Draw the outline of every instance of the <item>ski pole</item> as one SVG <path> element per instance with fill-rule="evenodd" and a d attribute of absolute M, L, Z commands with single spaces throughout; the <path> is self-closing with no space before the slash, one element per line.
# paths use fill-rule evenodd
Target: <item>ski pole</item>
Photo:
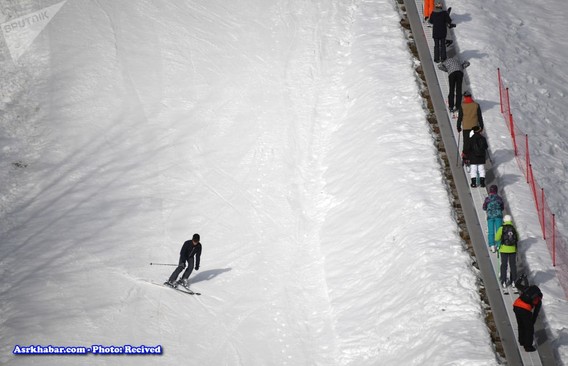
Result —
<path fill-rule="evenodd" d="M 152 263 L 151 261 L 150 265 L 166 266 L 178 266 L 178 264 L 174 264 L 158 263 Z"/>
<path fill-rule="evenodd" d="M 459 155 L 460 157 L 459 150 L 461 136 L 461 133 L 459 132 L 458 133 L 457 151 L 456 162 L 456 167 L 459 167 Z"/>

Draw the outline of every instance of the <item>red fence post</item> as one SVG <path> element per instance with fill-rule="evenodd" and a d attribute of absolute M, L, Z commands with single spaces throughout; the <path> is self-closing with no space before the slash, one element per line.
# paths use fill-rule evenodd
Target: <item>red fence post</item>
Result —
<path fill-rule="evenodd" d="M 541 209 L 542 215 L 542 224 L 543 238 L 546 242 L 546 230 L 545 211 L 545 197 L 544 188 L 541 188 L 541 203 L 542 211 Z"/>
<path fill-rule="evenodd" d="M 527 173 L 530 165 L 531 165 L 530 161 L 529 144 L 528 138 L 528 134 L 525 134 L 525 158 L 527 169 Z M 529 180 L 527 175 L 527 183 L 529 183 Z M 531 172 L 532 174 L 532 171 Z"/>
<path fill-rule="evenodd" d="M 514 130 L 514 124 L 513 117 L 511 113 L 509 113 L 509 124 L 510 132 L 513 143 L 514 151 L 514 155 L 516 156 L 518 155 L 518 151 L 517 147 L 516 138 Z"/>
<path fill-rule="evenodd" d="M 507 87 L 505 91 L 506 93 L 506 98 L 507 112 L 510 116 L 511 114 L 510 102 L 509 95 L 509 88 Z"/>
<path fill-rule="evenodd" d="M 528 175 L 531 177 L 529 178 L 531 191 L 533 195 L 533 199 L 535 203 L 537 215 L 538 215 L 540 211 L 539 206 L 538 198 L 536 190 L 536 186 L 535 182 L 532 168 L 532 164 L 529 164 L 529 171 Z"/>
<path fill-rule="evenodd" d="M 555 218 L 555 214 L 552 214 L 552 231 L 553 235 L 552 240 L 552 257 L 553 265 L 555 268 L 556 264 L 556 235 Z"/>

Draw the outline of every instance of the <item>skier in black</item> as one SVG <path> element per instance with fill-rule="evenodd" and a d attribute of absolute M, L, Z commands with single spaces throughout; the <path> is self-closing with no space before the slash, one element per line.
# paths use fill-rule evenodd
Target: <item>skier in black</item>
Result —
<path fill-rule="evenodd" d="M 541 308 L 543 295 L 540 289 L 535 285 L 529 285 L 528 281 L 524 275 L 519 278 L 517 282 L 517 287 L 521 292 L 519 298 L 514 302 L 513 307 L 518 326 L 518 340 L 520 345 L 523 346 L 526 352 L 534 352 L 536 349 L 533 344 L 534 338 L 534 323 L 535 323 Z"/>
<path fill-rule="evenodd" d="M 188 279 L 194 268 L 195 263 L 195 270 L 199 270 L 200 262 L 200 258 L 202 250 L 202 246 L 200 242 L 200 235 L 196 233 L 193 236 L 192 240 L 185 241 L 180 252 L 179 264 L 178 265 L 168 280 L 164 284 L 175 288 L 179 285 L 186 287 L 188 287 Z M 180 280 L 176 281 L 180 273 L 184 270 L 186 261 L 187 261 L 188 265 Z"/>
<path fill-rule="evenodd" d="M 447 31 L 448 27 L 452 28 L 455 27 L 448 12 L 442 9 L 442 3 L 438 1 L 435 6 L 434 10 L 430 16 L 429 21 L 432 25 L 432 36 L 434 40 L 434 61 L 437 63 L 446 60 L 446 43 Z"/>
<path fill-rule="evenodd" d="M 457 55 L 447 59 L 438 65 L 438 68 L 443 71 L 448 73 L 449 92 L 448 97 L 448 104 L 450 112 L 457 112 L 461 106 L 462 94 L 462 85 L 464 74 L 464 70 L 471 64 L 467 61 L 461 62 Z"/>
<path fill-rule="evenodd" d="M 470 138 L 464 142 L 463 155 L 464 153 L 464 160 L 466 157 L 470 164 L 471 187 L 473 188 L 477 187 L 477 177 L 479 174 L 480 187 L 485 187 L 485 179 L 486 175 L 485 166 L 488 146 L 487 141 L 484 136 L 480 134 L 481 128 L 478 126 L 474 126 L 470 133 Z"/>

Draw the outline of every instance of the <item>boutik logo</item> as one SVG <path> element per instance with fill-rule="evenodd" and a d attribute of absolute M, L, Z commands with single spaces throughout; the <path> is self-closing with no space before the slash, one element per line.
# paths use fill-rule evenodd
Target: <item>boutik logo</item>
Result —
<path fill-rule="evenodd" d="M 13 61 L 16 62 L 29 47 L 65 3 L 67 0 L 61 2 L 38 11 L 13 19 L 4 22 L 0 26 Z"/>

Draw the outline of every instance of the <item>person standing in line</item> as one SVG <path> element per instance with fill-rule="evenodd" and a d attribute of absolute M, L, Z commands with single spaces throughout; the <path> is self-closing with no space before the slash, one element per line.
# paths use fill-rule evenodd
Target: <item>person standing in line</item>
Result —
<path fill-rule="evenodd" d="M 432 36 L 434 40 L 434 61 L 437 63 L 446 60 L 446 43 L 447 31 L 448 27 L 455 27 L 451 20 L 450 16 L 447 11 L 442 9 L 442 2 L 436 2 L 435 7 L 430 16 L 429 21 L 432 25 Z"/>
<path fill-rule="evenodd" d="M 180 251 L 179 263 L 178 265 L 168 280 L 163 284 L 175 288 L 179 285 L 186 287 L 188 287 L 188 279 L 194 268 L 195 263 L 195 271 L 199 270 L 200 264 L 200 258 L 202 250 L 202 246 L 200 242 L 200 235 L 196 233 L 193 235 L 192 240 L 185 241 Z M 188 266 L 179 281 L 176 281 L 180 273 L 184 270 L 187 261 Z"/>
<path fill-rule="evenodd" d="M 464 70 L 471 64 L 467 61 L 461 62 L 457 55 L 447 59 L 438 65 L 438 68 L 443 71 L 448 73 L 449 92 L 448 97 L 448 104 L 450 112 L 454 112 L 460 109 L 462 96 L 462 86 L 464 74 Z"/>
<path fill-rule="evenodd" d="M 520 295 L 513 304 L 513 308 L 517 322 L 518 328 L 518 341 L 521 346 L 523 346 L 526 352 L 534 352 L 536 349 L 533 344 L 534 340 L 534 325 L 535 323 L 541 308 L 543 295 L 539 287 L 535 285 L 529 285 L 525 275 L 521 276 L 517 282 L 517 287 L 520 291 Z"/>
<path fill-rule="evenodd" d="M 487 218 L 488 234 L 488 244 L 491 252 L 495 253 L 496 247 L 500 244 L 495 242 L 495 235 L 498 228 L 502 226 L 503 220 L 504 201 L 498 194 L 498 185 L 491 185 L 489 189 L 489 195 L 485 199 L 482 207 L 484 211 L 486 211 Z"/>
<path fill-rule="evenodd" d="M 463 96 L 463 101 L 460 106 L 458 110 L 457 129 L 458 133 L 463 132 L 463 143 L 465 148 L 466 143 L 470 136 L 470 133 L 474 126 L 479 126 L 480 132 L 484 129 L 484 124 L 481 109 L 478 103 L 474 101 L 470 92 L 466 91 Z"/>
<path fill-rule="evenodd" d="M 423 9 L 424 20 L 425 22 L 429 21 L 430 16 L 432 12 L 434 9 L 434 0 L 424 0 Z"/>
<path fill-rule="evenodd" d="M 510 285 L 514 287 L 517 285 L 515 283 L 517 274 L 516 259 L 518 236 L 516 229 L 513 225 L 511 216 L 506 214 L 503 218 L 503 224 L 497 231 L 495 238 L 495 242 L 500 242 L 499 253 L 501 257 L 500 274 L 500 280 L 501 284 L 504 289 Z M 510 267 L 510 282 L 507 282 L 507 267 Z"/>
<path fill-rule="evenodd" d="M 463 157 L 469 161 L 470 167 L 471 187 L 473 188 L 477 187 L 477 178 L 479 175 L 480 187 L 485 187 L 485 164 L 488 146 L 485 136 L 481 135 L 479 126 L 474 126 L 470 133 L 470 138 L 464 142 L 464 148 Z"/>

